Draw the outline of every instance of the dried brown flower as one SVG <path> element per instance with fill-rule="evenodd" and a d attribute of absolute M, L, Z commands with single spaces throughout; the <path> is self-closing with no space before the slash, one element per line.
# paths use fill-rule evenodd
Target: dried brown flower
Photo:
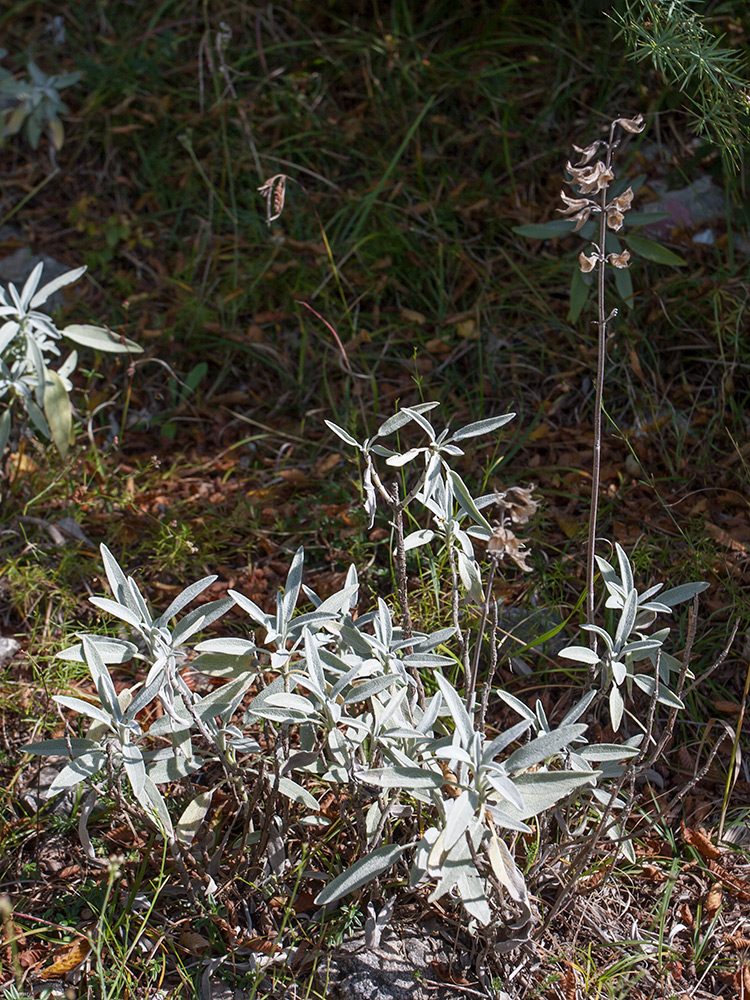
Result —
<path fill-rule="evenodd" d="M 581 158 L 576 165 L 578 167 L 584 166 L 591 161 L 602 144 L 603 140 L 596 140 L 596 141 L 584 148 L 573 145 L 573 149 L 577 152 L 581 154 Z"/>
<path fill-rule="evenodd" d="M 619 254 L 611 253 L 608 257 L 609 263 L 616 268 L 620 269 L 624 269 L 628 267 L 630 258 L 630 251 L 626 250 Z"/>
<path fill-rule="evenodd" d="M 618 125 L 628 132 L 637 134 L 643 131 L 645 127 L 645 122 L 642 114 L 638 114 L 634 119 L 630 119 L 620 118 L 615 120 L 614 125 Z"/>
<path fill-rule="evenodd" d="M 599 260 L 598 254 L 593 254 L 588 256 L 582 251 L 579 255 L 579 263 L 582 273 L 590 273 L 594 268 Z"/>
<path fill-rule="evenodd" d="M 611 169 L 605 166 L 603 162 L 599 161 L 591 167 L 575 167 L 568 162 L 566 169 L 572 176 L 570 183 L 577 186 L 582 194 L 598 193 L 607 187 L 614 179 L 614 175 Z"/>
<path fill-rule="evenodd" d="M 517 524 L 525 524 L 538 511 L 538 503 L 532 496 L 537 484 L 533 483 L 527 487 L 512 486 L 501 494 L 496 494 L 496 502 L 509 513 L 512 521 Z"/>
<path fill-rule="evenodd" d="M 493 528 L 493 533 L 488 543 L 488 554 L 499 561 L 506 555 L 524 572 L 531 572 L 533 568 L 526 562 L 530 554 L 511 530 L 500 526 Z"/>

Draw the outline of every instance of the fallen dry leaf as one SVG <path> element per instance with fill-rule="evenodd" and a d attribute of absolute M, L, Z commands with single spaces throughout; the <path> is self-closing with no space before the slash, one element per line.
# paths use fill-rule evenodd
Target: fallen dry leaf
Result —
<path fill-rule="evenodd" d="M 41 979 L 49 979 L 63 976 L 77 968 L 88 956 L 92 948 L 92 943 L 90 939 L 82 935 L 71 942 L 56 949 L 50 954 L 53 960 L 52 964 L 38 973 Z"/>
<path fill-rule="evenodd" d="M 210 941 L 200 934 L 183 929 L 178 940 L 178 944 L 192 955 L 199 956 L 203 955 L 211 946 Z"/>
<path fill-rule="evenodd" d="M 696 848 L 703 857 L 709 859 L 716 859 L 722 856 L 722 851 L 711 842 L 703 829 L 692 829 L 688 827 L 682 821 L 681 828 L 685 843 Z"/>
<path fill-rule="evenodd" d="M 722 884 L 719 882 L 712 885 L 707 895 L 705 908 L 705 912 L 710 920 L 716 915 L 721 905 L 723 896 Z"/>

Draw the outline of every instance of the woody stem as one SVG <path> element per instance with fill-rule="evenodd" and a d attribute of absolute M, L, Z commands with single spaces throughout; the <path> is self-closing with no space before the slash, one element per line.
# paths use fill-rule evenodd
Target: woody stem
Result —
<path fill-rule="evenodd" d="M 605 281 L 606 259 L 605 255 L 607 187 L 605 185 L 600 194 L 600 214 L 598 277 L 598 342 L 594 416 L 594 428 L 591 497 L 587 551 L 586 582 L 586 620 L 589 625 L 594 624 L 595 602 L 594 586 L 598 507 L 601 470 L 602 426 L 602 410 L 605 367 L 606 334 L 607 320 L 605 312 Z M 610 127 L 609 141 L 607 146 L 606 169 L 610 168 L 613 149 L 614 123 Z M 589 632 L 589 646 L 596 652 L 597 642 L 595 633 Z"/>

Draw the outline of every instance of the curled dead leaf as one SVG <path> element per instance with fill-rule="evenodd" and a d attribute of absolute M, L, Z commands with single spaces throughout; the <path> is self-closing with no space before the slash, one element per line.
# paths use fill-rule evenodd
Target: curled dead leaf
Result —
<path fill-rule="evenodd" d="M 53 960 L 52 964 L 38 973 L 39 977 L 44 980 L 61 977 L 71 972 L 84 962 L 93 947 L 90 939 L 82 935 L 73 941 L 54 950 L 51 954 Z"/>
<path fill-rule="evenodd" d="M 707 895 L 705 907 L 705 912 L 709 919 L 712 919 L 718 911 L 722 903 L 723 897 L 723 890 L 721 882 L 717 882 L 712 885 Z"/>
<path fill-rule="evenodd" d="M 682 821 L 681 829 L 685 843 L 696 848 L 703 857 L 709 859 L 716 859 L 722 856 L 722 851 L 714 845 L 702 829 L 692 829 L 688 827 Z"/>

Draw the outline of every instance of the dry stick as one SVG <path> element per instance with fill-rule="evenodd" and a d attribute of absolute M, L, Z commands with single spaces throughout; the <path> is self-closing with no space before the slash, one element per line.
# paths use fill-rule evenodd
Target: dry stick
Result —
<path fill-rule="evenodd" d="M 596 386 L 594 413 L 594 431 L 591 498 L 589 521 L 586 576 L 586 623 L 593 626 L 595 617 L 594 577 L 595 573 L 595 551 L 597 535 L 598 500 L 601 472 L 602 422 L 603 392 L 605 369 L 606 335 L 608 321 L 617 315 L 617 310 L 613 310 L 609 317 L 605 317 L 605 282 L 606 262 L 605 253 L 608 185 L 601 190 L 600 203 L 599 256 L 598 265 L 598 340 Z M 610 127 L 605 166 L 608 171 L 611 167 L 615 122 Z M 589 645 L 595 652 L 597 648 L 597 638 L 595 632 L 589 632 Z"/>

